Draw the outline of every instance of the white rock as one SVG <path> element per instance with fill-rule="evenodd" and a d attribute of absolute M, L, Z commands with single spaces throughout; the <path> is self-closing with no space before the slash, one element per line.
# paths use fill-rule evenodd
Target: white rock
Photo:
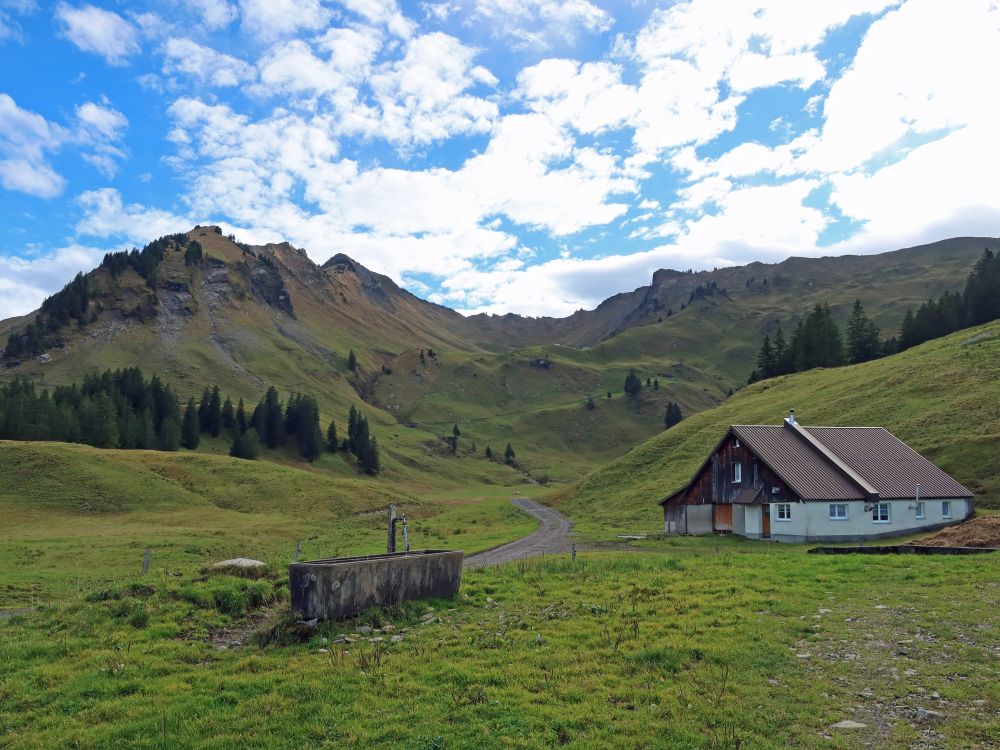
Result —
<path fill-rule="evenodd" d="M 863 723 L 852 720 L 843 720 L 832 725 L 831 726 L 832 729 L 864 729 L 867 725 Z"/>
<path fill-rule="evenodd" d="M 263 568 L 268 565 L 264 562 L 250 558 L 241 557 L 222 561 L 216 563 L 211 566 L 211 570 L 234 569 L 250 569 Z"/>

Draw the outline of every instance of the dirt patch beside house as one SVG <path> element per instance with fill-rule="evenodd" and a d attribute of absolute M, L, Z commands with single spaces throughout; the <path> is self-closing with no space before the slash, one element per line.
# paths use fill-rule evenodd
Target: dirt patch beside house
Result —
<path fill-rule="evenodd" d="M 927 546 L 948 547 L 967 547 L 1000 548 L 1000 515 L 994 516 L 982 516 L 974 518 L 960 524 L 943 529 L 931 535 L 918 540 L 914 543 Z"/>

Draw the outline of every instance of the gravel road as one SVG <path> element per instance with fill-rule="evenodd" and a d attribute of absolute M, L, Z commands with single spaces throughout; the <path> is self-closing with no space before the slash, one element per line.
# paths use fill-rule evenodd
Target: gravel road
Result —
<path fill-rule="evenodd" d="M 521 498 L 513 500 L 514 505 L 538 519 L 541 523 L 541 527 L 528 536 L 494 549 L 472 555 L 465 558 L 465 566 L 473 568 L 497 564 L 514 560 L 543 555 L 569 552 L 572 544 L 568 537 L 568 533 L 572 525 L 569 519 L 557 512 L 528 499 Z"/>

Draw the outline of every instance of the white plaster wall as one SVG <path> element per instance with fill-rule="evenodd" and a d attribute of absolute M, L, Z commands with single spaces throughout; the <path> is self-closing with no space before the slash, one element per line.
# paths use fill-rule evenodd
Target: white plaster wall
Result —
<path fill-rule="evenodd" d="M 843 537 L 847 538 L 908 533 L 929 527 L 958 522 L 967 518 L 971 511 L 970 504 L 966 499 L 951 499 L 951 519 L 942 516 L 942 500 L 924 500 L 925 519 L 916 519 L 915 504 L 912 500 L 888 500 L 890 507 L 890 522 L 873 522 L 871 510 L 864 511 L 865 501 L 848 501 L 848 518 L 844 520 L 834 520 L 829 517 L 829 501 L 815 501 L 791 503 L 791 519 L 787 521 L 777 520 L 777 504 L 771 504 L 771 535 L 778 538 L 786 537 L 806 539 Z"/>
<path fill-rule="evenodd" d="M 733 522 L 732 533 L 743 535 L 745 535 L 745 510 L 747 506 L 739 504 L 733 504 Z"/>
<path fill-rule="evenodd" d="M 744 535 L 753 538 L 759 538 L 762 532 L 761 522 L 762 510 L 762 506 L 758 505 L 749 505 L 744 507 Z"/>

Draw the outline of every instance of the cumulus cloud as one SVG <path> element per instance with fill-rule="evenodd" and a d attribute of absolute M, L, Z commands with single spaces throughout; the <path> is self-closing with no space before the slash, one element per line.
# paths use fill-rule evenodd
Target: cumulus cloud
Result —
<path fill-rule="evenodd" d="M 319 0 L 239 0 L 242 13 L 242 27 L 249 34 L 263 41 L 270 41 L 287 36 L 301 30 L 313 31 L 323 28 L 333 15 Z"/>
<path fill-rule="evenodd" d="M 138 204 L 126 204 L 117 190 L 108 187 L 84 192 L 75 199 L 83 214 L 76 226 L 77 233 L 86 236 L 121 239 L 137 244 L 144 244 L 153 238 L 176 232 L 194 224 L 189 218 L 159 209 L 151 208 Z"/>
<path fill-rule="evenodd" d="M 205 83 L 218 87 L 230 87 L 254 80 L 256 76 L 255 67 L 235 57 L 224 54 L 186 38 L 169 38 L 164 46 L 164 64 L 163 71 L 166 75 L 181 74 L 189 75 L 201 83 Z"/>
<path fill-rule="evenodd" d="M 613 18 L 604 10 L 587 0 L 474 0 L 469 24 L 481 24 L 490 29 L 495 36 L 511 38 L 517 48 L 546 49 L 557 43 L 568 44 L 574 42 L 581 33 L 598 33 L 606 31 L 613 25 Z M 446 12 L 439 4 L 428 9 L 438 15 Z"/>
<path fill-rule="evenodd" d="M 61 193 L 65 185 L 65 179 L 53 169 L 48 160 L 50 154 L 59 149 L 68 136 L 64 128 L 49 122 L 39 114 L 20 108 L 8 94 L 0 94 L 0 182 L 6 189 L 22 192 L 42 198 L 52 198 Z"/>
<path fill-rule="evenodd" d="M 128 58 L 140 52 L 137 29 L 116 13 L 91 5 L 76 7 L 61 1 L 57 6 L 55 16 L 61 27 L 62 35 L 83 51 L 93 53 L 103 57 L 109 65 L 125 65 Z"/>
<path fill-rule="evenodd" d="M 99 263 L 105 251 L 92 247 L 73 244 L 40 256 L 27 258 L 0 255 L 0 319 L 25 314 L 39 307 L 43 299 L 62 286 L 78 272 L 87 272 Z"/>
<path fill-rule="evenodd" d="M 205 27 L 212 30 L 224 28 L 231 24 L 238 17 L 238 10 L 235 5 L 224 0 L 183 0 L 184 4 L 198 15 Z"/>

